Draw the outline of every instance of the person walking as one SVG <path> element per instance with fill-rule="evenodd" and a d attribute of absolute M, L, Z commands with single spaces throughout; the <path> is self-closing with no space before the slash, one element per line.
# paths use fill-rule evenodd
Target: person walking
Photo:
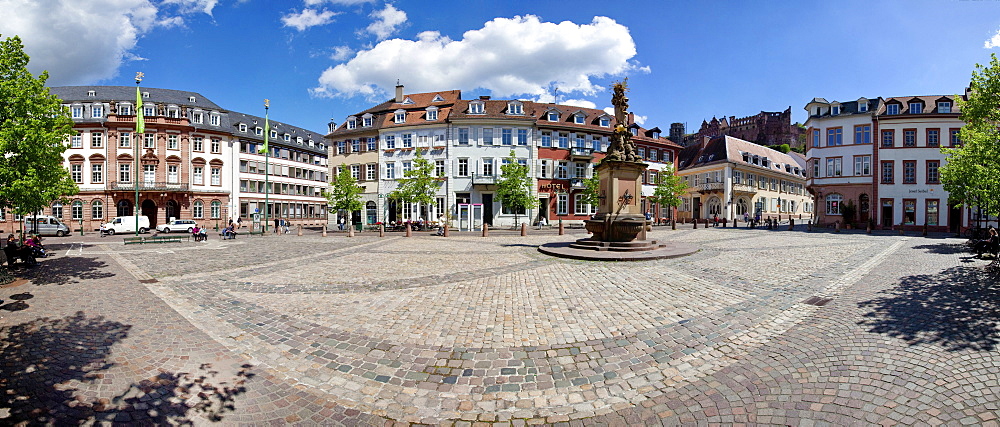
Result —
<path fill-rule="evenodd" d="M 274 232 L 275 234 L 279 234 L 280 232 L 280 219 L 276 217 L 274 220 Z"/>

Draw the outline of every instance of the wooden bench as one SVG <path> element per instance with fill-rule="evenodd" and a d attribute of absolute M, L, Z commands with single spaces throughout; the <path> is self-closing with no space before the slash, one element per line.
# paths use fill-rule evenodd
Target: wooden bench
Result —
<path fill-rule="evenodd" d="M 124 238 L 124 245 L 137 244 L 143 244 L 145 238 L 143 237 L 130 237 L 128 238 Z"/>
<path fill-rule="evenodd" d="M 258 236 L 263 236 L 265 232 L 261 231 L 248 231 L 245 233 L 251 236 L 257 235 Z"/>

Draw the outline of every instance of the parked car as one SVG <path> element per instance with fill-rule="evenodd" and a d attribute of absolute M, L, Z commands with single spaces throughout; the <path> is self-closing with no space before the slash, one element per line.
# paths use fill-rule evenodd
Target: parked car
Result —
<path fill-rule="evenodd" d="M 146 233 L 149 229 L 150 224 L 147 216 L 139 216 L 138 219 L 134 216 L 122 216 L 120 217 L 116 217 L 101 226 L 102 234 L 106 233 L 112 235 L 116 233 L 121 233 L 136 232 L 136 225 L 138 225 L 138 233 Z"/>
<path fill-rule="evenodd" d="M 53 235 L 60 237 L 70 234 L 70 228 L 58 219 L 52 216 L 28 216 L 24 218 L 24 229 L 26 233 L 45 235 Z"/>
<path fill-rule="evenodd" d="M 196 225 L 196 221 L 192 220 L 175 219 L 165 224 L 158 225 L 156 228 L 158 232 L 164 233 L 177 232 L 185 232 L 190 233 Z"/>

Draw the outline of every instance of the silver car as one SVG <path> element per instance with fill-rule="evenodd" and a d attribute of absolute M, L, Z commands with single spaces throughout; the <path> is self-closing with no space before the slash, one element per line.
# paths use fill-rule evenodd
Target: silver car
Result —
<path fill-rule="evenodd" d="M 179 232 L 185 232 L 190 233 L 195 226 L 196 226 L 196 222 L 193 220 L 188 220 L 176 219 L 164 224 L 158 225 L 156 228 L 157 231 L 162 233 Z"/>

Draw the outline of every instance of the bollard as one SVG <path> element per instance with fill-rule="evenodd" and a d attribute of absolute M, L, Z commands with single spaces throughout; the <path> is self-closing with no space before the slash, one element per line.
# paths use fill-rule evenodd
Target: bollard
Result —
<path fill-rule="evenodd" d="M 561 220 L 559 223 L 558 230 L 558 235 L 564 235 L 565 233 L 564 225 Z"/>
<path fill-rule="evenodd" d="M 722 222 L 723 226 L 723 228 L 726 228 L 727 226 L 727 218 L 723 218 Z"/>
<path fill-rule="evenodd" d="M 298 226 L 297 235 L 298 236 L 303 236 L 303 225 L 299 224 Z"/>
<path fill-rule="evenodd" d="M 385 225 L 383 224 L 379 224 L 379 237 L 384 237 L 385 235 Z"/>
<path fill-rule="evenodd" d="M 348 229 L 348 233 L 347 237 L 354 237 L 355 233 L 355 229 L 353 225 L 354 224 L 351 224 Z"/>
<path fill-rule="evenodd" d="M 405 237 L 412 237 L 412 232 L 411 225 L 408 221 L 406 224 L 405 233 Z"/>
<path fill-rule="evenodd" d="M 698 221 L 696 218 L 693 222 L 693 229 L 697 229 L 698 227 Z"/>
<path fill-rule="evenodd" d="M 322 232 L 322 236 L 325 237 L 327 237 L 328 230 L 327 229 L 327 224 L 323 224 Z"/>
<path fill-rule="evenodd" d="M 812 220 L 811 220 L 807 222 L 807 231 L 812 231 Z"/>
<path fill-rule="evenodd" d="M 446 222 L 446 224 L 444 224 L 443 235 L 445 237 L 449 237 L 449 226 Z"/>
<path fill-rule="evenodd" d="M 488 237 L 489 235 L 489 224 L 485 223 L 483 223 L 482 228 L 482 237 Z"/>
<path fill-rule="evenodd" d="M 522 237 L 527 236 L 527 225 L 526 223 L 522 223 L 521 225 L 521 229 L 520 234 Z"/>
<path fill-rule="evenodd" d="M 676 220 L 672 220 L 671 223 L 671 228 L 672 230 L 676 230 Z"/>
<path fill-rule="evenodd" d="M 739 219 L 735 218 L 733 220 L 733 226 L 734 228 L 738 227 L 738 220 Z"/>
<path fill-rule="evenodd" d="M 925 220 L 922 231 L 922 236 L 926 237 L 928 234 L 928 226 Z"/>
<path fill-rule="evenodd" d="M 841 232 L 841 228 L 840 221 L 836 221 L 835 224 L 835 231 L 836 233 L 840 233 Z"/>
<path fill-rule="evenodd" d="M 866 232 L 867 234 L 871 234 L 872 232 L 872 226 L 870 221 L 869 221 L 866 228 Z"/>
<path fill-rule="evenodd" d="M 794 217 L 793 219 L 790 215 L 789 220 L 789 226 L 788 230 L 790 230 L 790 231 L 794 229 Z"/>
<path fill-rule="evenodd" d="M 899 230 L 898 234 L 900 235 L 904 235 L 904 223 L 901 222 L 899 226 Z"/>

